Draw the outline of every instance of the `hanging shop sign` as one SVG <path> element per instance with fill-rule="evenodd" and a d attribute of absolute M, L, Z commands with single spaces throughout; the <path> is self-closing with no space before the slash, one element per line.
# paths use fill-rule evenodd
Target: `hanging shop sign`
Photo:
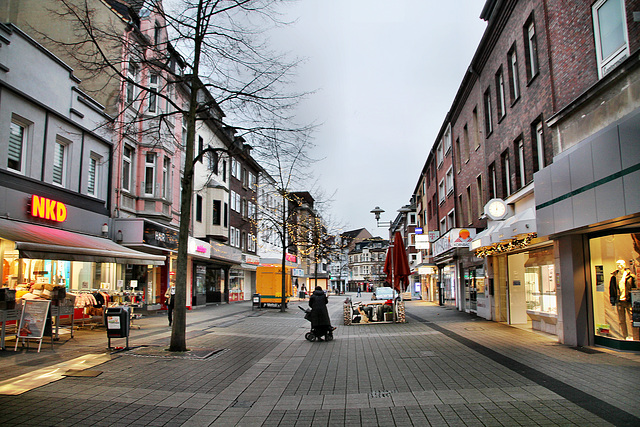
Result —
<path fill-rule="evenodd" d="M 416 234 L 415 237 L 415 248 L 420 250 L 425 249 L 423 250 L 428 250 L 430 247 L 429 236 L 424 234 Z"/>
<path fill-rule="evenodd" d="M 293 254 L 287 253 L 285 255 L 285 259 L 290 262 L 295 263 L 297 263 L 297 256 Z"/>
<path fill-rule="evenodd" d="M 173 229 L 145 221 L 144 226 L 143 239 L 143 243 L 153 246 L 174 250 L 178 250 L 178 231 Z"/>
<path fill-rule="evenodd" d="M 65 221 L 67 217 L 67 210 L 66 205 L 60 202 L 36 195 L 32 195 L 31 202 L 30 212 L 33 217 L 61 222 Z"/>
<path fill-rule="evenodd" d="M 452 248 L 461 247 L 469 247 L 476 234 L 476 228 L 453 228 L 434 243 L 434 256 L 447 251 Z"/>
<path fill-rule="evenodd" d="M 211 254 L 211 245 L 207 242 L 193 238 L 193 237 L 189 236 L 188 243 L 188 254 L 206 258 L 210 258 Z"/>

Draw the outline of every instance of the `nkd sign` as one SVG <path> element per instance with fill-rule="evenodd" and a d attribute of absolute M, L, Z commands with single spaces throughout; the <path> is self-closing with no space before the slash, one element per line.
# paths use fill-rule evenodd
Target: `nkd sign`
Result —
<path fill-rule="evenodd" d="M 65 221 L 67 217 L 67 210 L 66 205 L 60 202 L 36 195 L 32 195 L 30 212 L 33 217 L 61 222 Z"/>

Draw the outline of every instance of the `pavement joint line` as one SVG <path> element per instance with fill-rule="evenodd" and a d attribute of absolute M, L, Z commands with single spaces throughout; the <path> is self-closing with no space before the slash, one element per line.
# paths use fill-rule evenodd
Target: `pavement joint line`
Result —
<path fill-rule="evenodd" d="M 613 424 L 621 426 L 640 425 L 640 418 L 593 395 L 579 389 L 501 353 L 489 348 L 433 322 L 411 313 L 406 313 L 406 316 L 416 320 L 475 351 L 499 364 L 532 381 L 554 392 L 568 401 Z"/>

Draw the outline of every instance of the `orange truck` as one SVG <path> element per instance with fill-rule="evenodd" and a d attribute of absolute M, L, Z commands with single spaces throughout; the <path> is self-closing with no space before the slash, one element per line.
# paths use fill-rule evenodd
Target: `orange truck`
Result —
<path fill-rule="evenodd" d="M 263 307 L 268 304 L 274 304 L 281 307 L 282 301 L 282 266 L 258 266 L 256 273 L 256 293 L 260 295 L 260 305 Z M 285 308 L 289 302 L 292 295 L 292 268 L 287 266 L 285 269 Z"/>

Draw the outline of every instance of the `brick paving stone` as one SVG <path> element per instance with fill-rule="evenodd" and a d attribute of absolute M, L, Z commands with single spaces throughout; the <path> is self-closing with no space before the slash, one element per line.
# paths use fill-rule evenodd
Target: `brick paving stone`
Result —
<path fill-rule="evenodd" d="M 570 394 L 558 394 L 558 390 L 536 380 L 537 372 L 612 407 L 640 418 L 640 388 L 635 379 L 640 377 L 640 357 L 611 351 L 594 354 L 582 353 L 556 343 L 554 338 L 479 319 L 457 311 L 413 301 L 407 302 L 408 324 L 339 327 L 333 342 L 310 343 L 302 338 L 308 327 L 293 305 L 286 314 L 275 310 L 251 311 L 248 303 L 228 304 L 188 312 L 190 347 L 227 349 L 217 356 L 202 360 L 134 356 L 118 353 L 97 368 L 103 372 L 97 378 L 68 377 L 17 396 L 0 396 L 0 421 L 3 425 L 86 425 L 89 419 L 91 425 L 244 425 L 290 426 L 299 425 L 447 425 L 561 425 L 600 426 L 609 424 L 586 407 L 580 407 Z M 17 376 L 28 371 L 30 360 L 42 365 L 59 363 L 61 358 L 76 358 L 83 348 L 88 352 L 105 343 L 104 332 L 83 331 L 70 343 L 56 349 L 56 354 L 0 353 L 0 380 L 5 379 L 9 369 Z M 169 335 L 165 316 L 148 316 L 136 321 L 142 329 L 132 331 L 131 341 L 139 345 L 166 346 Z M 330 298 L 329 311 L 335 323 L 341 318 L 342 299 Z M 508 366 L 504 360 L 515 360 L 535 375 L 524 375 Z M 30 415 L 12 413 L 15 407 L 30 407 Z M 491 351 L 475 350 L 465 345 L 465 339 Z M 103 408 L 97 416 L 95 407 Z"/>

